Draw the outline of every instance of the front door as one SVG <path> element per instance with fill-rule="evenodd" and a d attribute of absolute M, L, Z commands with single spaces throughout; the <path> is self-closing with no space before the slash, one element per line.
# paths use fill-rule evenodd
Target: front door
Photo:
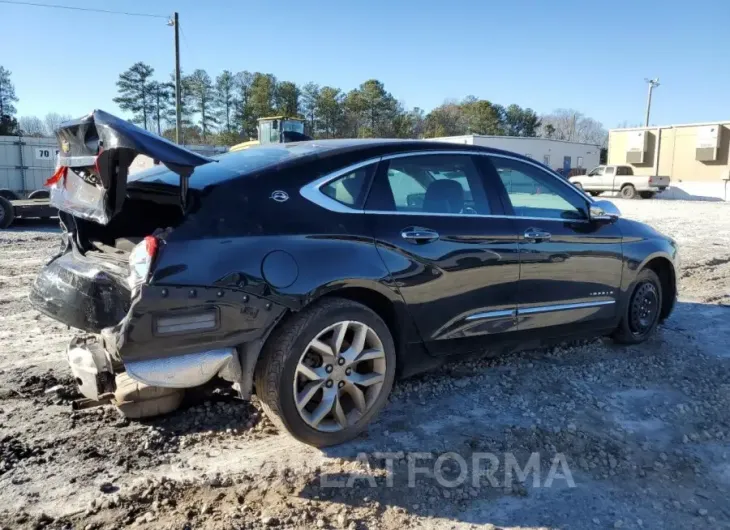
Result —
<path fill-rule="evenodd" d="M 505 156 L 491 155 L 492 175 L 503 183 L 503 199 L 514 217 L 520 236 L 520 276 L 518 300 L 518 326 L 520 330 L 538 329 L 556 335 L 588 328 L 600 328 L 611 325 L 616 315 L 622 271 L 622 247 L 620 230 L 616 224 L 592 222 L 588 220 L 588 199 L 561 179 L 535 164 Z"/>
<path fill-rule="evenodd" d="M 488 196 L 477 161 L 468 154 L 416 154 L 385 159 L 380 163 L 366 206 L 378 250 L 413 317 L 422 338 L 433 355 L 442 355 L 475 352 L 515 330 L 519 268 L 517 235 L 512 219 L 486 216 L 503 213 L 501 202 L 495 192 Z"/>

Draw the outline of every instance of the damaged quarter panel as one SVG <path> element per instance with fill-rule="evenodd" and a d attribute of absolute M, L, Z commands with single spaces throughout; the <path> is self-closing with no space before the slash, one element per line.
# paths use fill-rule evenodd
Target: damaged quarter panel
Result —
<path fill-rule="evenodd" d="M 372 289 L 395 303 L 403 304 L 397 289 L 389 287 L 389 275 L 377 253 L 371 237 L 367 237 L 366 216 L 339 214 L 325 210 L 304 199 L 297 193 L 301 186 L 318 176 L 307 172 L 308 165 L 299 165 L 295 168 L 270 168 L 257 175 L 248 175 L 213 186 L 201 192 L 201 207 L 167 237 L 158 255 L 150 280 L 133 299 L 131 312 L 108 339 L 126 362 L 149 357 L 152 352 L 158 357 L 242 344 L 265 336 L 287 310 L 297 311 L 315 299 L 334 290 L 350 287 Z M 160 315 L 201 313 L 207 310 L 217 311 L 218 329 L 193 334 L 188 333 L 177 336 L 160 336 L 155 333 L 155 322 Z M 344 163 L 335 161 L 325 165 L 319 160 L 316 171 L 323 172 Z M 288 198 L 285 202 L 272 199 L 273 192 L 284 192 Z"/>

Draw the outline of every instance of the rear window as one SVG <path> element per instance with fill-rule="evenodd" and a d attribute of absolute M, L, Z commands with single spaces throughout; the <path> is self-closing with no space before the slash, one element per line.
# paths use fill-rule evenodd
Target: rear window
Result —
<path fill-rule="evenodd" d="M 323 150 L 322 145 L 312 144 L 281 144 L 273 145 L 252 147 L 247 149 L 212 157 L 216 161 L 196 167 L 190 178 L 190 187 L 198 189 L 243 175 L 251 173 L 268 166 Z M 177 186 L 179 182 L 179 175 L 169 170 L 163 164 L 131 175 L 127 181 L 164 184 Z"/>

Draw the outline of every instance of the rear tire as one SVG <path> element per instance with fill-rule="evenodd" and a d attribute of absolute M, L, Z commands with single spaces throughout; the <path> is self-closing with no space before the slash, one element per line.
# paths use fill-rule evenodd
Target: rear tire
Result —
<path fill-rule="evenodd" d="M 125 417 L 131 419 L 139 419 L 157 416 L 169 413 L 177 409 L 180 405 L 184 396 L 184 390 L 176 388 L 153 387 L 135 380 L 123 372 L 116 377 L 117 388 L 114 395 L 114 404 Z"/>
<path fill-rule="evenodd" d="M 8 189 L 0 189 L 0 197 L 4 198 L 10 201 L 11 200 L 19 200 L 20 198 L 16 193 Z"/>
<path fill-rule="evenodd" d="M 317 447 L 335 445 L 354 438 L 364 430 L 385 405 L 394 381 L 396 359 L 394 342 L 386 324 L 377 314 L 364 305 L 346 299 L 330 298 L 322 300 L 294 315 L 275 330 L 267 341 L 256 367 L 255 378 L 256 392 L 268 417 L 281 430 L 285 430 L 298 440 Z M 345 361 L 350 351 L 359 352 L 358 359 L 365 351 L 369 354 L 366 360 L 353 362 Z M 344 324 L 340 348 L 335 347 L 337 334 Z M 378 383 L 365 382 L 367 378 L 376 376 Z M 362 340 L 360 349 L 356 345 L 360 330 Z M 316 355 L 323 349 L 331 349 L 331 353 Z"/>
<path fill-rule="evenodd" d="M 632 199 L 636 198 L 637 193 L 635 188 L 634 186 L 630 184 L 626 184 L 621 188 L 620 193 L 621 197 L 625 199 Z"/>
<path fill-rule="evenodd" d="M 642 199 L 650 199 L 654 197 L 655 196 L 655 192 L 648 192 L 644 191 L 639 193 Z"/>
<path fill-rule="evenodd" d="M 15 216 L 14 212 L 14 208 L 11 202 L 7 199 L 3 197 L 0 197 L 0 229 L 4 229 L 9 227 L 12 223 Z"/>
<path fill-rule="evenodd" d="M 623 314 L 619 325 L 612 335 L 615 341 L 622 344 L 637 344 L 643 342 L 653 334 L 659 324 L 663 298 L 661 283 L 656 273 L 650 269 L 644 269 L 639 274 L 632 288 L 630 297 Z"/>

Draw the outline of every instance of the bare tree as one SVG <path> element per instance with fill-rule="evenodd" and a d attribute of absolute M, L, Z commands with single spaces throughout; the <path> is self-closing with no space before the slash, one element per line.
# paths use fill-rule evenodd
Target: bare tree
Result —
<path fill-rule="evenodd" d="M 540 136 L 561 140 L 594 144 L 603 147 L 607 146 L 608 133 L 601 123 L 594 119 L 586 116 L 579 112 L 573 109 L 557 109 L 552 113 L 541 116 L 541 124 Z"/>
<path fill-rule="evenodd" d="M 36 116 L 24 116 L 19 119 L 19 127 L 24 136 L 35 137 L 41 137 L 45 136 L 45 127 L 43 121 Z"/>
<path fill-rule="evenodd" d="M 56 113 L 48 113 L 44 118 L 44 124 L 45 128 L 44 133 L 47 136 L 54 136 L 56 130 L 63 122 L 68 121 L 72 119 L 70 115 L 63 115 Z"/>

